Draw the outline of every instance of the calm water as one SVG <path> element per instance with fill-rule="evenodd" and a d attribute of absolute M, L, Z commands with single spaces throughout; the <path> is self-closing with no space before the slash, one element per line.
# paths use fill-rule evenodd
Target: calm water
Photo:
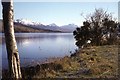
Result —
<path fill-rule="evenodd" d="M 34 62 L 43 61 L 49 58 L 59 57 L 63 57 L 67 55 L 69 56 L 72 53 L 70 52 L 74 52 L 77 47 L 75 45 L 75 41 L 73 37 L 73 34 L 71 33 L 17 33 L 16 35 L 16 39 L 18 48 L 21 61 L 21 65 L 24 66 L 25 66 L 29 63 Z M 7 66 L 7 60 L 6 49 L 5 44 L 4 37 L 1 33 L 0 35 L 0 38 L 2 38 L 2 41 L 0 43 L 0 49 L 2 49 L 2 52 L 1 51 L 0 55 L 2 54 L 2 64 L 3 68 L 6 68 Z"/>

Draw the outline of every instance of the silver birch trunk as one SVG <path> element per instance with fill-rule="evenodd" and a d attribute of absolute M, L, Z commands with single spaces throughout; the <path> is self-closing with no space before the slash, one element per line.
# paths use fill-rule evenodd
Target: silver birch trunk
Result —
<path fill-rule="evenodd" d="M 3 22 L 4 30 L 5 38 L 7 53 L 8 60 L 9 72 L 9 78 L 16 79 L 22 78 L 20 67 L 20 62 L 19 55 L 17 47 L 14 33 L 14 29 L 13 16 L 13 0 L 8 0 L 8 2 L 3 2 L 4 0 L 2 2 L 3 10 L 2 9 L 3 13 Z"/>

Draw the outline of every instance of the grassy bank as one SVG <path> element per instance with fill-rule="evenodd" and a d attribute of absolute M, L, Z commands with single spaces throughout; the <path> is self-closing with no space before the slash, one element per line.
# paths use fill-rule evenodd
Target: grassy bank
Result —
<path fill-rule="evenodd" d="M 53 62 L 48 63 L 35 66 L 28 67 L 24 68 L 22 68 L 22 74 L 24 78 L 56 78 L 112 78 L 117 76 L 118 74 L 118 46 L 116 45 L 107 45 L 105 46 L 93 46 L 85 48 L 81 50 L 75 51 L 77 52 L 73 54 L 69 57 L 67 56 L 63 58 L 56 60 Z"/>

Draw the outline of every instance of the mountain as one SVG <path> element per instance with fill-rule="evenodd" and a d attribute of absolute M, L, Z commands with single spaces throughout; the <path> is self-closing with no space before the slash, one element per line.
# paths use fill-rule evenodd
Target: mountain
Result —
<path fill-rule="evenodd" d="M 0 20 L 0 32 L 2 32 L 2 20 Z"/>
<path fill-rule="evenodd" d="M 41 23 L 37 22 L 32 22 L 31 20 L 25 19 L 18 19 L 13 22 L 20 23 L 26 25 L 41 25 Z"/>
<path fill-rule="evenodd" d="M 64 29 L 65 30 L 69 30 L 67 31 L 73 32 L 78 26 L 74 24 L 67 24 L 69 25 L 64 25 L 60 27 Z"/>
<path fill-rule="evenodd" d="M 54 23 L 47 25 L 43 24 L 39 22 L 35 22 L 25 19 L 18 19 L 14 21 L 15 27 L 15 31 L 18 32 L 72 32 L 77 28 L 75 27 L 79 27 L 78 26 L 74 24 L 70 24 L 62 26 L 59 26 Z"/>
<path fill-rule="evenodd" d="M 50 24 L 47 26 L 55 26 L 59 27 L 54 23 Z"/>
<path fill-rule="evenodd" d="M 14 22 L 17 23 L 18 23 L 22 25 L 27 26 L 31 28 L 38 29 L 38 30 L 41 29 L 53 31 L 57 32 L 55 31 L 59 32 L 63 32 L 58 29 L 59 28 L 56 24 L 44 25 L 38 22 L 33 22 L 29 20 L 23 19 L 18 19 Z"/>
<path fill-rule="evenodd" d="M 62 26 L 59 26 L 54 23 L 47 25 L 42 24 L 38 22 L 33 22 L 29 20 L 25 19 L 27 20 L 23 19 L 19 19 L 14 22 L 16 22 L 21 24 L 26 25 L 32 28 L 41 29 L 50 30 L 54 31 L 67 32 L 72 32 L 77 28 L 75 27 L 79 27 L 78 26 L 74 24 L 70 24 Z"/>
<path fill-rule="evenodd" d="M 34 32 L 32 33 L 37 32 L 43 32 L 41 33 L 46 32 L 58 32 L 60 31 L 55 31 L 42 29 L 33 28 L 28 25 L 26 25 L 16 22 L 14 22 L 14 28 L 15 32 L 19 32 L 17 33 L 22 32 L 28 32 L 26 33 Z M 0 32 L 3 32 L 3 28 L 2 24 L 3 24 L 1 19 L 0 21 Z"/>

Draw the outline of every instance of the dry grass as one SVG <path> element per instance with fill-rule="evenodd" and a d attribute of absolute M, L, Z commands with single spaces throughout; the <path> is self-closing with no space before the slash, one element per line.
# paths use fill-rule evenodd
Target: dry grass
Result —
<path fill-rule="evenodd" d="M 118 71 L 117 73 L 118 69 L 118 46 L 114 45 L 111 45 L 107 46 L 95 46 L 89 47 L 83 50 L 83 53 L 79 54 L 79 55 L 86 65 L 88 69 L 90 69 L 92 74 L 90 75 L 93 77 L 114 77 L 118 75 Z M 86 76 L 85 74 L 84 76 Z"/>

